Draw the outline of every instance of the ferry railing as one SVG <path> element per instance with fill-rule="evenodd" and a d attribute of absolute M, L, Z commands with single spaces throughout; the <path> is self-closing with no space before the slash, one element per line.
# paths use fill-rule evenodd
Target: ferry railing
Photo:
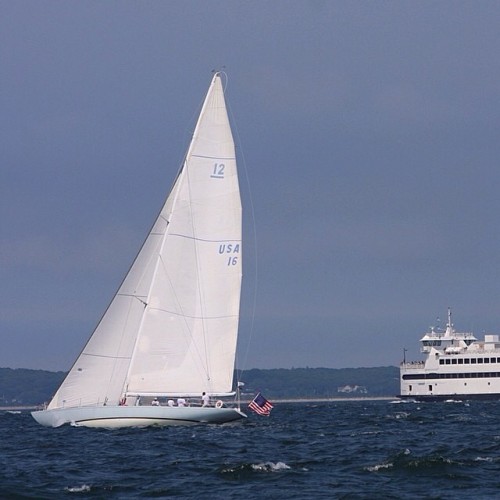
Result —
<path fill-rule="evenodd" d="M 409 369 L 421 369 L 425 367 L 425 362 L 421 361 L 413 361 L 411 362 L 401 362 L 400 365 L 402 368 Z"/>

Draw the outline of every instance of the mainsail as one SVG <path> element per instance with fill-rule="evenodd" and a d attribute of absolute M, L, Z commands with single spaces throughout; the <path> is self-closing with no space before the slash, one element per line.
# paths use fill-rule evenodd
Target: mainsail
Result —
<path fill-rule="evenodd" d="M 241 206 L 234 146 L 225 103 L 221 76 L 218 72 L 213 78 L 205 100 L 184 162 L 171 191 L 159 215 L 127 275 L 91 337 L 49 405 L 47 409 L 94 405 L 116 405 L 126 395 L 200 395 L 202 391 L 212 394 L 226 394 L 232 391 L 239 311 L 242 270 L 241 222 Z"/>

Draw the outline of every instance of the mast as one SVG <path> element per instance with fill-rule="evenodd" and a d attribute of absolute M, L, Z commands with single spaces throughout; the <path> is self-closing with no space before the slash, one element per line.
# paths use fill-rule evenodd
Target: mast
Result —
<path fill-rule="evenodd" d="M 445 335 L 447 336 L 451 336 L 453 332 L 452 315 L 451 309 L 452 308 L 448 307 L 448 318 L 446 331 Z"/>

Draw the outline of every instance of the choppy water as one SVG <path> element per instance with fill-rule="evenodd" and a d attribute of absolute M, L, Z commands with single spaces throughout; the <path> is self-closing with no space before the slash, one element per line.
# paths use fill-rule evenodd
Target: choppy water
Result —
<path fill-rule="evenodd" d="M 102 430 L 68 427 L 49 429 L 39 426 L 28 413 L 15 414 L 0 412 L 0 498 L 201 498 L 252 498 L 413 499 L 499 498 L 500 494 L 500 402 L 440 403 L 393 403 L 386 401 L 351 401 L 347 402 L 276 404 L 270 418 L 251 414 L 245 422 L 228 425 L 114 430 Z"/>

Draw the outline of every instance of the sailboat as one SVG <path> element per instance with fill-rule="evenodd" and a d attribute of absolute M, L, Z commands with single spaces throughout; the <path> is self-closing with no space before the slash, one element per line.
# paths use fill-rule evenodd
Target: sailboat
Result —
<path fill-rule="evenodd" d="M 51 401 L 44 409 L 32 412 L 34 419 L 43 426 L 56 427 L 66 424 L 78 426 L 112 428 L 137 426 L 212 423 L 220 424 L 245 418 L 233 387 L 242 276 L 242 212 L 234 144 L 226 107 L 221 72 L 216 72 L 212 79 L 186 155 L 169 194 L 141 249 L 93 333 Z"/>

